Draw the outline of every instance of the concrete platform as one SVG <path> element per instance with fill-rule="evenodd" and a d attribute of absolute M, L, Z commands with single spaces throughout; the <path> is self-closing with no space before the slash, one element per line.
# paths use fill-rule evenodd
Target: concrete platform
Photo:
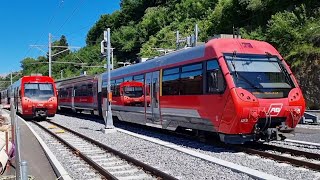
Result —
<path fill-rule="evenodd" d="M 58 178 L 45 153 L 43 149 L 34 135 L 28 127 L 19 117 L 18 124 L 20 128 L 21 138 L 21 142 L 20 146 L 21 152 L 21 160 L 23 160 L 27 162 L 28 166 L 28 174 L 33 177 L 33 178 L 38 179 L 54 180 Z M 6 170 L 2 177 L 11 177 L 16 174 L 15 173 L 15 169 L 16 165 L 14 160 L 13 158 L 12 165 L 12 166 L 8 165 Z M 6 112 L 8 117 L 10 118 L 8 112 L 4 111 L 3 110 L 3 114 L 4 116 Z"/>

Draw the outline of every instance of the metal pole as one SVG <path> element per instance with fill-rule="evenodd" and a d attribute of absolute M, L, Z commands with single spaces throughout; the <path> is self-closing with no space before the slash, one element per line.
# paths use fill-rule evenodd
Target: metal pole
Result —
<path fill-rule="evenodd" d="M 20 144 L 20 127 L 18 125 L 17 117 L 15 114 L 15 132 L 16 130 L 15 136 L 16 142 L 15 146 L 16 156 L 16 165 L 17 169 L 16 172 L 16 176 L 17 178 L 22 180 L 22 166 L 21 161 Z"/>
<path fill-rule="evenodd" d="M 111 49 L 111 53 L 112 65 L 112 71 L 114 68 L 114 59 L 113 52 L 114 48 Z"/>
<path fill-rule="evenodd" d="M 13 81 L 12 76 L 12 72 L 11 71 L 10 76 L 11 86 Z"/>
<path fill-rule="evenodd" d="M 52 57 L 51 52 L 52 54 L 51 49 L 51 45 L 52 47 L 51 40 L 51 33 L 49 33 L 49 47 L 48 45 L 49 51 L 49 56 L 48 54 L 49 58 L 48 56 L 49 60 L 49 77 L 51 77 L 51 69 Z"/>
<path fill-rule="evenodd" d="M 179 49 L 179 44 L 180 38 L 179 40 L 180 36 L 179 35 L 179 31 L 176 31 L 176 49 Z"/>
<path fill-rule="evenodd" d="M 63 70 L 60 71 L 61 75 L 61 79 L 63 79 Z"/>
<path fill-rule="evenodd" d="M 107 31 L 107 39 L 105 39 L 107 42 L 107 117 L 106 129 L 112 129 L 114 128 L 113 123 L 111 107 L 111 102 L 110 95 L 111 91 L 110 80 L 110 56 L 111 52 L 110 50 L 111 46 L 110 37 L 110 28 L 108 28 Z"/>
<path fill-rule="evenodd" d="M 28 180 L 28 173 L 27 162 L 26 161 L 22 161 L 21 164 L 21 174 L 22 172 L 21 176 L 21 180 Z"/>
<path fill-rule="evenodd" d="M 195 27 L 195 39 L 194 46 L 197 46 L 198 36 L 198 24 L 196 24 Z"/>

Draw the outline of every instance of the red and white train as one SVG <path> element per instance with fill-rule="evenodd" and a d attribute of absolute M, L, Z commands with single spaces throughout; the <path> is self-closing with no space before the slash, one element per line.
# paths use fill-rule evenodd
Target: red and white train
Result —
<path fill-rule="evenodd" d="M 213 39 L 203 45 L 178 51 L 141 63 L 116 69 L 111 71 L 111 84 L 113 97 L 112 106 L 113 115 L 117 116 L 120 120 L 177 131 L 178 128 L 191 129 L 195 131 L 206 131 L 218 133 L 221 140 L 227 143 L 234 143 L 239 144 L 249 141 L 280 139 L 293 132 L 305 110 L 305 101 L 300 88 L 289 67 L 275 48 L 266 42 L 242 39 Z M 77 110 L 87 109 L 105 117 L 106 107 L 105 100 L 107 96 L 107 73 L 95 76 L 75 78 L 56 82 L 59 90 L 59 107 L 67 107 Z M 142 88 L 130 88 L 130 94 L 137 96 L 143 95 L 141 103 L 125 103 L 125 91 L 120 89 L 124 82 L 141 82 Z"/>
<path fill-rule="evenodd" d="M 10 106 L 11 99 L 13 100 L 14 106 L 19 114 L 20 114 L 25 118 L 41 118 L 52 117 L 56 114 L 57 106 L 57 93 L 54 81 L 53 79 L 47 76 L 36 75 L 34 76 L 25 76 L 20 79 L 14 83 L 5 90 L 1 92 L 1 104 L 8 106 Z"/>

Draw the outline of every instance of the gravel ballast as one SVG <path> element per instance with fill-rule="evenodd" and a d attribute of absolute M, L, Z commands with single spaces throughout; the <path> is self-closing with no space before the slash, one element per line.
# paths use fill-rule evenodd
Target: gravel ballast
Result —
<path fill-rule="evenodd" d="M 73 179 L 81 180 L 94 179 L 100 179 L 102 178 L 98 175 L 91 172 L 93 171 L 88 169 L 92 168 L 85 162 L 75 155 L 66 147 L 53 137 L 44 131 L 34 124 L 32 123 L 28 123 L 43 140 L 65 169 L 68 173 Z"/>
<path fill-rule="evenodd" d="M 216 165 L 177 151 L 149 142 L 119 132 L 107 134 L 104 134 L 99 130 L 105 126 L 100 122 L 96 122 L 92 120 L 88 120 L 71 117 L 57 114 L 52 120 L 52 121 L 63 125 L 104 143 L 109 146 L 133 157 L 139 160 L 165 171 L 170 174 L 182 179 L 231 179 L 250 179 L 251 177 L 241 173 L 234 172 L 229 169 Z M 202 143 L 181 138 L 174 137 L 146 130 L 142 130 L 134 127 L 120 127 L 134 132 L 148 136 L 153 137 L 179 145 L 202 153 L 208 155 L 244 166 L 276 176 L 287 179 L 314 179 L 319 178 L 317 172 L 303 168 L 299 168 L 283 163 L 279 163 L 275 161 L 242 153 L 238 153 L 208 145 Z"/>

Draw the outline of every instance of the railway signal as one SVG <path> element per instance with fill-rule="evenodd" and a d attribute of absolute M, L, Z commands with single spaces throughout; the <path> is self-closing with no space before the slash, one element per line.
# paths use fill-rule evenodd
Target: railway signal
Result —
<path fill-rule="evenodd" d="M 105 130 L 109 129 L 113 129 L 114 128 L 112 116 L 111 105 L 112 93 L 111 95 L 110 77 L 110 69 L 111 71 L 110 62 L 110 53 L 111 49 L 110 34 L 110 28 L 107 28 L 107 31 L 104 31 L 104 39 L 101 43 L 101 53 L 104 54 L 105 54 L 105 49 L 107 49 L 106 57 L 107 57 L 107 79 L 107 100 L 106 105 L 107 103 L 107 108 L 106 117 L 104 118 L 105 122 L 105 129 L 103 129 L 103 132 L 108 132 Z"/>

